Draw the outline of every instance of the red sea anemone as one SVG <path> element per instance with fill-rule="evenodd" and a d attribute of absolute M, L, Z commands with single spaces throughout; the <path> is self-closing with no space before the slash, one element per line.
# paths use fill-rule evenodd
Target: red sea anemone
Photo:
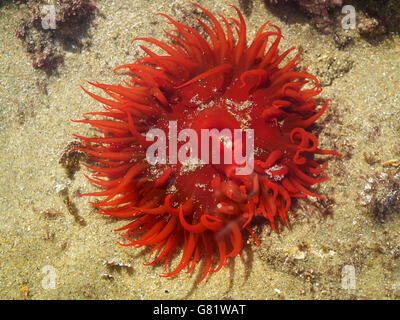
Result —
<path fill-rule="evenodd" d="M 197 5 L 210 18 L 211 26 L 197 19 L 204 32 L 204 37 L 195 29 L 177 22 L 162 14 L 175 29 L 165 34 L 172 40 L 166 43 L 150 38 L 136 38 L 160 47 L 166 53 L 158 54 L 142 46 L 146 56 L 133 63 L 118 67 L 128 69 L 131 79 L 123 85 L 91 84 L 103 90 L 111 99 L 107 99 L 86 91 L 89 95 L 105 105 L 105 111 L 87 113 L 102 118 L 95 120 L 82 120 L 77 122 L 88 123 L 102 132 L 101 136 L 91 138 L 78 136 L 85 146 L 84 151 L 99 164 L 95 167 L 87 166 L 95 172 L 89 180 L 101 187 L 101 191 L 85 195 L 105 197 L 99 202 L 91 203 L 103 214 L 132 221 L 121 229 L 127 241 L 124 246 L 151 247 L 156 257 L 149 265 L 163 261 L 165 265 L 164 277 L 174 276 L 186 267 L 190 273 L 201 258 L 205 262 L 202 280 L 208 273 L 220 270 L 229 259 L 241 254 L 244 238 L 250 236 L 259 244 L 253 228 L 257 216 L 275 230 L 278 223 L 288 223 L 287 213 L 291 205 L 291 199 L 309 196 L 322 197 L 310 191 L 310 186 L 326 181 L 327 175 L 323 173 L 327 166 L 313 156 L 338 153 L 319 149 L 317 137 L 307 130 L 325 111 L 328 101 L 317 111 L 315 98 L 321 91 L 316 77 L 298 68 L 300 51 L 292 58 L 288 58 L 295 47 L 279 54 L 279 43 L 283 37 L 279 28 L 269 22 L 262 25 L 251 44 L 247 45 L 245 20 L 235 6 L 239 19 L 220 17 L 222 24 L 208 11 Z M 254 129 L 254 169 L 250 174 L 240 175 L 234 170 L 239 166 L 236 162 L 216 164 L 148 163 L 145 153 L 150 144 L 145 135 L 150 129 L 157 128 L 168 132 L 168 121 L 176 121 L 178 129 L 190 128 L 198 132 L 202 129 Z M 167 271 L 172 257 L 182 245 L 183 249 L 180 261 L 172 271 Z M 221 151 L 228 148 L 222 139 L 218 144 Z"/>

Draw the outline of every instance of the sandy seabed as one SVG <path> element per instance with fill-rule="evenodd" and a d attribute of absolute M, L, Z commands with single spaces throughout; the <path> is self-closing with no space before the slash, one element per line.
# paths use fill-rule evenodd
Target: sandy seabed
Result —
<path fill-rule="evenodd" d="M 323 80 L 322 99 L 332 98 L 333 102 L 323 118 L 319 120 L 320 144 L 323 148 L 339 150 L 343 157 L 329 161 L 327 172 L 330 178 L 316 190 L 335 199 L 326 207 L 313 199 L 299 199 L 289 212 L 291 226 L 278 233 L 262 231 L 260 247 L 250 243 L 239 257 L 198 285 L 194 285 L 202 271 L 200 266 L 190 275 L 183 272 L 174 278 L 160 278 L 163 266 L 145 267 L 148 250 L 117 246 L 116 242 L 122 236 L 112 231 L 126 223 L 95 214 L 85 198 L 75 198 L 74 195 L 95 189 L 84 177 L 86 170 L 83 166 L 71 179 L 59 163 L 60 155 L 72 139 L 71 133 L 91 134 L 87 127 L 68 121 L 80 118 L 82 113 L 101 109 L 101 105 L 83 92 L 79 85 L 87 86 L 86 82 L 120 83 L 124 76 L 112 73 L 115 67 L 134 61 L 142 55 L 138 45 L 130 45 L 130 41 L 137 36 L 165 39 L 162 29 L 168 28 L 165 19 L 153 13 L 163 12 L 184 23 L 193 23 L 192 8 L 188 1 L 176 0 L 162 1 L 98 0 L 98 13 L 83 39 L 86 43 L 79 53 L 68 51 L 56 74 L 48 76 L 32 67 L 32 63 L 21 41 L 15 37 L 15 28 L 21 17 L 16 5 L 5 5 L 0 10 L 0 297 L 4 299 L 400 299 L 400 213 L 395 205 L 400 171 L 396 162 L 383 166 L 382 162 L 400 158 L 400 68 L 400 39 L 398 35 L 390 35 L 375 43 L 355 36 L 352 44 L 340 50 L 331 35 L 323 35 L 310 26 L 305 18 L 280 18 L 262 1 L 255 1 L 246 19 L 249 39 L 253 38 L 257 30 L 268 19 L 281 28 L 285 36 L 281 48 L 300 47 L 304 50 L 303 58 L 310 71 Z M 197 1 L 214 13 L 235 16 L 235 11 L 222 0 L 210 2 Z M 354 270 L 355 283 L 346 281 Z"/>

